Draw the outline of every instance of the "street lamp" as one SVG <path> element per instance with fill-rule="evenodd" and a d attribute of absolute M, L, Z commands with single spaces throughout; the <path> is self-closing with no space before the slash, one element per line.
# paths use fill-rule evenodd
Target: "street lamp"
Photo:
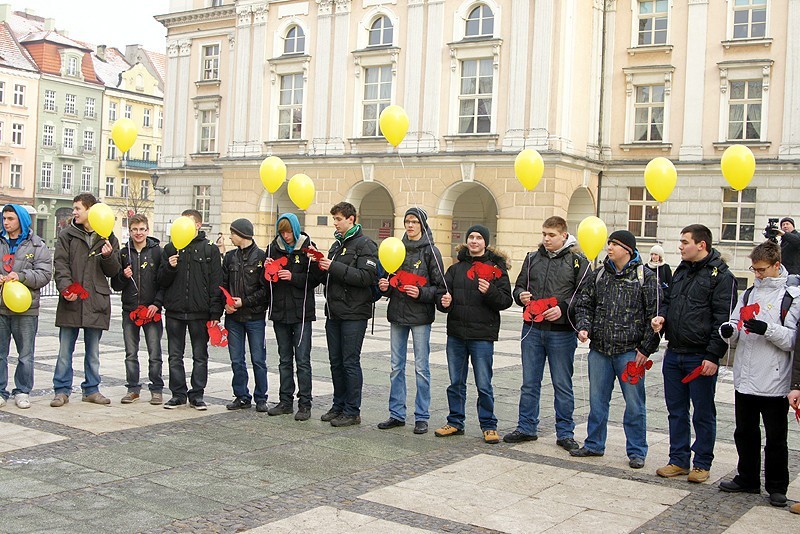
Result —
<path fill-rule="evenodd" d="M 159 192 L 163 194 L 169 194 L 169 188 L 165 186 L 159 187 L 157 184 L 159 180 L 159 175 L 154 171 L 150 176 L 152 185 L 154 190 Z"/>

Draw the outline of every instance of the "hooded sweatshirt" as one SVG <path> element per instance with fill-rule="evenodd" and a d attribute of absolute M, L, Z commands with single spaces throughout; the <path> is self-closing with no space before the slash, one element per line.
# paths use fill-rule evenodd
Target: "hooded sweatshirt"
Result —
<path fill-rule="evenodd" d="M 31 232 L 31 219 L 29 213 L 21 205 L 9 204 L 14 210 L 18 217 L 20 224 L 20 233 L 17 239 L 11 239 L 4 227 L 0 233 L 0 259 L 13 254 L 13 259 L 8 261 L 12 272 L 17 273 L 20 281 L 31 290 L 32 302 L 28 310 L 20 314 L 10 311 L 0 299 L 0 315 L 39 315 L 40 289 L 48 284 L 52 277 L 52 258 L 50 252 L 40 237 Z M 0 274 L 5 275 L 7 271 L 1 270 Z"/>
<path fill-rule="evenodd" d="M 284 268 L 292 273 L 292 280 L 281 280 L 269 283 L 271 290 L 271 306 L 269 318 L 274 322 L 288 324 L 295 324 L 316 319 L 315 312 L 315 300 L 314 289 L 319 283 L 321 276 L 318 264 L 310 261 L 303 250 L 310 245 L 315 246 L 307 234 L 303 233 L 298 219 L 293 213 L 287 213 L 280 216 L 276 222 L 276 236 L 268 248 L 267 255 L 275 261 L 285 256 L 287 263 Z M 295 240 L 293 245 L 288 245 L 277 230 L 279 223 L 284 219 L 290 223 Z"/>

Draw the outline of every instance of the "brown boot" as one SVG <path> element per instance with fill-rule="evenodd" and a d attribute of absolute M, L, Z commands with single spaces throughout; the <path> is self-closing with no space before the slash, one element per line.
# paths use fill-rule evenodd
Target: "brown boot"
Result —
<path fill-rule="evenodd" d="M 104 396 L 100 392 L 96 392 L 89 395 L 83 395 L 82 400 L 83 402 L 87 402 L 96 404 L 107 405 L 111 403 L 110 399 Z"/>
<path fill-rule="evenodd" d="M 69 397 L 65 394 L 61 393 L 57 393 L 53 399 L 50 404 L 51 407 L 61 407 L 69 402 Z"/>

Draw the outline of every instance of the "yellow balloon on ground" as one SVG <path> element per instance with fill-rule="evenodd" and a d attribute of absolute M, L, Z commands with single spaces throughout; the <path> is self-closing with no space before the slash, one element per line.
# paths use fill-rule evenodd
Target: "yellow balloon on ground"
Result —
<path fill-rule="evenodd" d="M 544 163 L 542 157 L 539 152 L 533 149 L 524 149 L 516 156 L 514 166 L 515 174 L 517 178 L 526 190 L 530 191 L 535 189 L 542 177 L 544 169 Z"/>
<path fill-rule="evenodd" d="M 606 245 L 608 233 L 606 225 L 602 220 L 595 216 L 586 217 L 579 225 L 577 232 L 577 239 L 580 247 L 589 260 L 593 261 Z"/>
<path fill-rule="evenodd" d="M 128 151 L 133 146 L 138 134 L 137 128 L 133 120 L 127 118 L 123 118 L 116 121 L 112 127 L 111 133 L 112 139 L 119 150 L 124 153 Z"/>
<path fill-rule="evenodd" d="M 305 210 L 310 206 L 314 199 L 315 193 L 315 187 L 311 178 L 304 174 L 296 174 L 289 181 L 287 188 L 289 196 L 293 203 L 301 210 Z"/>
<path fill-rule="evenodd" d="M 171 241 L 177 250 L 181 250 L 188 246 L 195 237 L 197 232 L 194 219 L 186 216 L 181 216 L 173 221 L 170 232 Z"/>
<path fill-rule="evenodd" d="M 748 186 L 753 177 L 756 165 L 754 156 L 749 147 L 742 145 L 732 145 L 724 151 L 721 161 L 721 170 L 723 175 L 734 190 L 743 190 Z"/>
<path fill-rule="evenodd" d="M 285 164 L 282 159 L 276 156 L 268 156 L 261 164 L 259 170 L 260 179 L 264 187 L 269 193 L 273 194 L 279 189 L 286 179 L 287 169 Z"/>
<path fill-rule="evenodd" d="M 7 281 L 3 284 L 2 297 L 4 303 L 8 309 L 15 313 L 24 313 L 29 309 L 32 302 L 32 296 L 29 288 L 19 281 L 13 280 Z"/>
<path fill-rule="evenodd" d="M 660 202 L 666 201 L 674 189 L 677 183 L 677 172 L 674 165 L 669 159 L 662 157 L 656 157 L 648 163 L 644 172 L 645 184 L 647 189 L 653 198 Z"/>
<path fill-rule="evenodd" d="M 107 204 L 101 203 L 96 203 L 88 210 L 88 221 L 93 230 L 99 235 L 106 239 L 110 236 L 113 231 L 115 223 L 115 217 L 112 210 Z"/>
<path fill-rule="evenodd" d="M 381 112 L 379 120 L 379 124 L 381 132 L 388 142 L 396 147 L 402 142 L 408 131 L 409 125 L 409 118 L 403 108 L 397 105 L 390 105 Z"/>
<path fill-rule="evenodd" d="M 378 253 L 380 262 L 384 268 L 389 273 L 395 273 L 402 265 L 405 259 L 406 251 L 405 246 L 400 238 L 390 237 L 383 240 L 379 247 Z"/>

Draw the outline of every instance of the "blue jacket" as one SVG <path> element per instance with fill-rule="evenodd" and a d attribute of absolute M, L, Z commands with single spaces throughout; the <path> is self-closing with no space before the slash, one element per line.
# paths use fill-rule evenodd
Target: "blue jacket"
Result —
<path fill-rule="evenodd" d="M 13 253 L 13 262 L 10 262 L 12 272 L 17 272 L 20 281 L 31 290 L 32 302 L 28 310 L 18 315 L 39 315 L 40 289 L 48 284 L 52 277 L 52 255 L 41 238 L 31 232 L 31 218 L 27 211 L 19 205 L 9 204 L 14 210 L 19 218 L 21 231 L 17 240 L 11 240 L 4 228 L 0 234 L 0 258 Z M 15 313 L 9 310 L 0 299 L 0 315 L 14 315 Z M 0 274 L 5 275 L 7 271 L 3 270 Z"/>

